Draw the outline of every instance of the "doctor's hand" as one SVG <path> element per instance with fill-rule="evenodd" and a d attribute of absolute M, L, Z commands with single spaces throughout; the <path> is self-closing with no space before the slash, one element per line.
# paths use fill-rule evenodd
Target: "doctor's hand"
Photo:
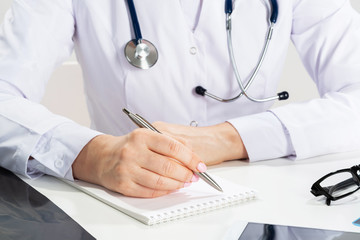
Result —
<path fill-rule="evenodd" d="M 234 127 L 230 123 L 226 122 L 212 126 L 204 127 L 196 127 L 165 123 L 166 122 L 155 122 L 153 125 L 161 132 L 170 136 L 183 138 L 188 146 L 208 165 L 214 165 L 225 161 L 239 159 L 247 159 L 248 155 L 244 145 L 240 136 Z"/>
<path fill-rule="evenodd" d="M 147 129 L 137 129 L 127 135 L 118 137 L 107 135 L 100 135 L 91 140 L 81 151 L 72 166 L 73 174 L 74 178 L 97 184 L 109 189 L 123 194 L 129 196 L 150 198 L 164 195 L 191 184 L 193 182 L 198 180 L 198 176 L 193 174 L 193 171 L 198 172 L 202 172 L 206 170 L 206 166 L 197 155 L 192 152 L 182 141 Z"/>

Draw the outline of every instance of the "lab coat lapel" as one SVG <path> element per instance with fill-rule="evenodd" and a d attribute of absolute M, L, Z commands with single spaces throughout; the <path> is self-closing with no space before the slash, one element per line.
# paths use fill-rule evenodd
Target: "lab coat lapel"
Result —
<path fill-rule="evenodd" d="M 189 17 L 186 13 L 188 5 L 186 4 L 181 3 L 182 0 L 178 0 L 177 2 L 177 6 L 183 17 L 184 24 L 186 25 L 190 32 L 195 33 L 195 32 L 198 27 L 198 26 L 203 14 L 203 8 L 206 1 L 204 0 L 196 0 L 194 1 L 199 1 L 201 2 L 198 10 L 199 17 L 197 19 L 196 17 L 196 22 L 189 25 L 188 23 L 188 19 L 187 18 Z M 193 21 L 193 19 L 190 20 Z M 195 7 L 195 4 L 194 5 Z"/>
<path fill-rule="evenodd" d="M 178 0 L 179 8 L 182 12 L 182 13 L 184 20 L 187 24 L 191 32 L 195 32 L 198 25 L 200 21 L 202 15 L 203 9 L 203 5 L 205 1 L 206 0 L 190 0 L 193 1 L 192 5 L 182 2 L 185 1 L 189 1 L 187 0 Z M 198 7 L 195 14 L 199 17 L 195 17 L 195 23 L 193 16 L 189 16 L 187 13 L 189 7 Z M 190 23 L 189 25 L 189 21 L 190 19 Z"/>

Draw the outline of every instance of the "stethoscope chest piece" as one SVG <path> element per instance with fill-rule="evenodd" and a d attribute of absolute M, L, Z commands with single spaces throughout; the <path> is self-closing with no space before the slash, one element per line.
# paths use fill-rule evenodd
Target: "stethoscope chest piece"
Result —
<path fill-rule="evenodd" d="M 138 42 L 134 39 L 128 42 L 125 47 L 125 54 L 126 58 L 130 64 L 138 68 L 143 69 L 148 69 L 150 68 L 157 62 L 158 58 L 158 52 L 155 46 L 150 42 L 144 39 L 142 39 Z"/>

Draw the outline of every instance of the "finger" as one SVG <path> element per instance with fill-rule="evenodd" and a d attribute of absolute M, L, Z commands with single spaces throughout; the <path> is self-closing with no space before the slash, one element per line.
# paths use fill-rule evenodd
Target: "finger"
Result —
<path fill-rule="evenodd" d="M 149 149 L 157 153 L 173 158 L 186 166 L 193 171 L 202 172 L 206 171 L 206 166 L 196 154 L 183 144 L 175 139 L 170 137 L 163 134 L 153 134 L 153 136 L 147 143 Z"/>
<path fill-rule="evenodd" d="M 139 175 L 133 177 L 133 181 L 138 184 L 151 189 L 165 191 L 170 191 L 182 188 L 191 184 L 189 183 L 188 183 L 180 181 L 157 174 L 146 169 L 142 169 L 141 174 L 137 174 Z"/>
<path fill-rule="evenodd" d="M 138 159 L 142 162 L 138 163 L 142 166 L 141 167 L 150 171 L 156 173 L 165 177 L 171 178 L 178 181 L 185 182 L 191 182 L 194 177 L 193 171 L 192 171 L 177 161 L 170 158 L 156 153 L 152 153 L 146 158 Z"/>

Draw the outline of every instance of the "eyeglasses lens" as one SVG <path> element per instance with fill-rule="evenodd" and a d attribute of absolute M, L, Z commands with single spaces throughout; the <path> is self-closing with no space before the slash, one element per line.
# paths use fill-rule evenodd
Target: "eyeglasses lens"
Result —
<path fill-rule="evenodd" d="M 356 190 L 359 188 L 359 183 L 353 179 L 351 172 L 341 172 L 330 176 L 322 181 L 320 184 L 323 189 L 328 192 L 331 196 L 335 197 L 339 197 Z"/>

